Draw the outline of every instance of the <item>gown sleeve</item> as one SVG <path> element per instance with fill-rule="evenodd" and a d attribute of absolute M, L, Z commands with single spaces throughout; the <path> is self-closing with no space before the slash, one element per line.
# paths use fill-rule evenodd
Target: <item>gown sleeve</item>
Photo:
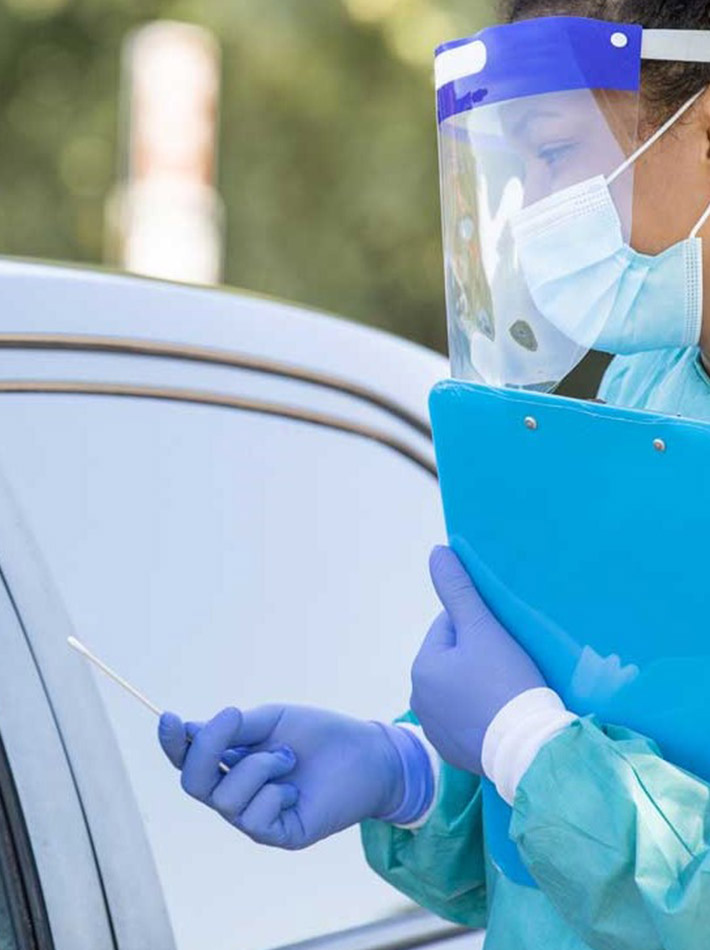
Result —
<path fill-rule="evenodd" d="M 371 868 L 389 883 L 418 904 L 445 919 L 472 928 L 484 927 L 486 922 L 486 888 L 480 779 L 474 775 L 457 770 L 442 762 L 434 806 L 424 824 L 415 830 L 397 827 L 378 821 L 367 821 L 360 827 L 366 858 Z M 409 715 L 407 721 L 415 721 Z"/>
<path fill-rule="evenodd" d="M 593 718 L 575 722 L 540 750 L 518 787 L 510 831 L 530 872 L 562 918 L 592 950 L 706 950 L 710 945 L 710 786 L 664 760 L 654 743 L 626 729 L 599 726 Z"/>

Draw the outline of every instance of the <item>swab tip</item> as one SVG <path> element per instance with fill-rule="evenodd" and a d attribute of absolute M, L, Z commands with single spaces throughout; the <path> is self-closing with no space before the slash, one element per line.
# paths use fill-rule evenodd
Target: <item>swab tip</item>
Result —
<path fill-rule="evenodd" d="M 67 642 L 69 646 L 84 657 L 94 660 L 93 656 L 85 645 L 74 636 L 67 637 Z"/>
<path fill-rule="evenodd" d="M 97 657 L 74 636 L 68 636 L 67 641 L 68 645 L 74 649 L 97 667 L 105 674 L 121 686 L 156 715 L 161 716 L 161 710 L 147 699 L 144 695 L 109 667 L 101 660 Z"/>

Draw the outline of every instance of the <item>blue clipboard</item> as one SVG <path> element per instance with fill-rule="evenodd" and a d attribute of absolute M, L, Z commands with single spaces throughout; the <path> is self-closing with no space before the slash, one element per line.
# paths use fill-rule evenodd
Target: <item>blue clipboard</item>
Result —
<path fill-rule="evenodd" d="M 581 715 L 596 713 L 604 723 L 624 725 L 656 740 L 667 760 L 710 781 L 710 425 L 654 414 L 527 392 L 499 390 L 450 380 L 433 389 L 430 406 L 449 541 L 495 614 L 537 662 L 549 685 L 561 695 L 568 708 Z M 514 881 L 535 886 L 508 835 L 511 812 L 487 781 L 484 786 L 484 817 L 488 850 L 496 864 Z"/>

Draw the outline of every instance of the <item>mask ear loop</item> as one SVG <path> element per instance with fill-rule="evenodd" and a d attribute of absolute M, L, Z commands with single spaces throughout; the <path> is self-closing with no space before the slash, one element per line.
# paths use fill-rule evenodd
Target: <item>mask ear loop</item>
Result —
<path fill-rule="evenodd" d="M 707 87 L 702 89 L 689 100 L 661 127 L 634 153 L 606 178 L 607 185 L 611 185 L 623 174 L 628 170 L 655 144 L 662 138 L 699 99 L 706 91 Z M 707 218 L 704 219 L 700 227 L 706 223 Z M 707 213 L 710 218 L 710 207 Z"/>
<path fill-rule="evenodd" d="M 696 226 L 692 229 L 690 236 L 691 239 L 695 239 L 698 238 L 699 233 L 705 225 L 710 218 L 710 204 L 705 212 L 704 212 Z"/>

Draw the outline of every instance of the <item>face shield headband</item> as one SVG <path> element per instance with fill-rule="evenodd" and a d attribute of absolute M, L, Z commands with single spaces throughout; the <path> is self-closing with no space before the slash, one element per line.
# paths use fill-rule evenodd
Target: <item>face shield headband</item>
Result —
<path fill-rule="evenodd" d="M 436 50 L 435 71 L 438 119 L 440 124 L 453 116 L 479 107 L 535 95 L 580 89 L 607 89 L 640 93 L 642 61 L 657 61 L 710 64 L 710 34 L 706 31 L 680 30 L 645 30 L 639 26 L 572 17 L 550 17 L 486 29 L 475 36 L 443 44 Z"/>

